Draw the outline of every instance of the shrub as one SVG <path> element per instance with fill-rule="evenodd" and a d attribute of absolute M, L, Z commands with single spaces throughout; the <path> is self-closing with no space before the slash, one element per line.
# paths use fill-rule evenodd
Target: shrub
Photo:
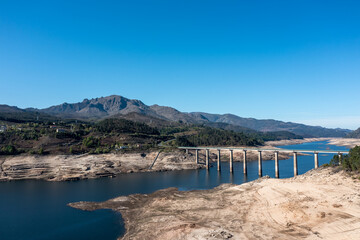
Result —
<path fill-rule="evenodd" d="M 341 159 L 341 163 L 340 161 L 340 159 L 338 155 L 334 155 L 330 163 L 330 165 L 339 165 L 341 164 L 342 168 L 353 171 L 359 171 L 360 169 L 360 146 L 356 146 L 350 150 L 348 155 L 342 155 Z"/>
<path fill-rule="evenodd" d="M 79 135 L 78 137 L 77 134 L 70 132 L 57 132 L 56 134 L 55 132 L 55 137 L 59 139 L 64 139 L 69 138 L 76 139 L 80 139 Z"/>
<path fill-rule="evenodd" d="M 88 148 L 94 148 L 98 146 L 99 146 L 100 141 L 99 140 L 99 139 L 92 136 L 88 137 L 83 139 L 83 146 L 87 147 Z"/>
<path fill-rule="evenodd" d="M 12 145 L 8 145 L 3 147 L 0 150 L 0 155 L 14 155 L 20 152 L 17 150 L 15 146 Z"/>
<path fill-rule="evenodd" d="M 96 149 L 91 151 L 90 153 L 93 154 L 102 154 L 109 153 L 110 151 L 110 149 L 109 148 L 105 148 L 97 147 Z"/>
<path fill-rule="evenodd" d="M 21 136 L 23 140 L 38 140 L 39 138 L 39 134 L 34 131 L 27 131 L 20 134 L 20 136 Z"/>
<path fill-rule="evenodd" d="M 225 130 L 209 128 L 205 128 L 201 130 L 195 135 L 177 137 L 174 144 L 178 146 L 240 146 L 253 146 L 260 145 L 264 142 L 260 139 L 245 133 L 240 132 L 236 132 Z"/>
<path fill-rule="evenodd" d="M 127 120 L 123 119 L 106 119 L 102 121 L 101 121 L 96 124 L 96 128 L 99 132 L 106 133 L 116 132 L 117 133 L 137 133 L 149 135 L 158 135 L 160 134 L 158 130 L 147 125 L 143 123 L 140 123 Z"/>
<path fill-rule="evenodd" d="M 38 151 L 38 153 L 39 155 L 43 155 L 44 153 L 44 149 L 41 147 Z"/>

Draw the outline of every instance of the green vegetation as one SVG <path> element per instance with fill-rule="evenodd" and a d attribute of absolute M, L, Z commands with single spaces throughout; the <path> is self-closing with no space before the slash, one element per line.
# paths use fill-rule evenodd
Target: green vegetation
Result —
<path fill-rule="evenodd" d="M 263 144 L 263 139 L 255 137 L 250 134 L 242 133 L 238 133 L 231 131 L 216 129 L 207 127 L 200 130 L 196 135 L 188 136 L 181 136 L 176 138 L 174 145 L 183 146 L 252 146 L 259 145 Z"/>
<path fill-rule="evenodd" d="M 158 135 L 160 134 L 158 130 L 143 123 L 140 123 L 127 120 L 123 119 L 106 119 L 96 124 L 96 127 L 98 131 L 105 133 L 115 132 L 120 133 L 136 133 L 152 135 Z"/>
<path fill-rule="evenodd" d="M 82 142 L 83 146 L 85 146 L 87 148 L 93 148 L 98 147 L 100 143 L 99 139 L 92 136 L 90 136 L 85 138 L 84 138 Z"/>
<path fill-rule="evenodd" d="M 337 165 L 341 165 L 343 169 L 353 171 L 360 171 L 360 146 L 356 146 L 350 150 L 348 155 L 342 155 L 340 160 L 339 155 L 334 155 L 334 156 L 329 164 L 333 166 Z"/>
<path fill-rule="evenodd" d="M 12 145 L 9 145 L 1 147 L 0 151 L 0 155 L 14 155 L 19 153 L 19 152 L 16 148 L 16 147 Z"/>
<path fill-rule="evenodd" d="M 346 135 L 347 138 L 360 138 L 360 128 L 359 128 L 355 130 Z"/>
<path fill-rule="evenodd" d="M 261 133 L 254 136 L 256 136 L 260 138 L 264 141 L 274 141 L 288 139 L 303 139 L 303 137 L 290 132 L 284 131 L 278 131 L 276 132 L 271 132 Z"/>
<path fill-rule="evenodd" d="M 16 123 L 17 123 L 38 122 L 40 122 L 39 123 L 48 121 L 50 122 L 59 120 L 59 118 L 46 114 L 34 111 L 26 111 L 18 109 L 17 111 L 15 110 L 9 110 L 8 112 L 2 111 L 0 111 L 0 121 L 6 121 Z"/>
<path fill-rule="evenodd" d="M 301 137 L 288 132 L 274 132 L 262 133 L 244 128 L 226 129 L 220 127 L 229 128 L 226 124 L 219 125 L 217 129 L 211 126 L 198 125 L 194 125 L 183 123 L 175 123 L 167 124 L 163 122 L 154 125 L 154 120 L 147 124 L 118 118 L 105 119 L 97 122 L 88 122 L 76 120 L 66 120 L 45 118 L 47 116 L 41 115 L 12 113 L 7 116 L 6 121 L 0 120 L 0 126 L 2 126 L 0 134 L 0 155 L 12 155 L 22 153 L 41 155 L 46 154 L 81 154 L 85 153 L 96 154 L 114 152 L 135 152 L 166 147 L 172 149 L 178 146 L 249 146 L 262 145 L 264 141 L 297 138 Z M 43 117 L 44 121 L 37 117 L 39 116 Z M 18 115 L 23 117 L 17 119 Z M 0 115 L 5 119 L 4 114 Z"/>
<path fill-rule="evenodd" d="M 122 119 L 107 119 L 99 122 L 65 121 L 25 122 L 21 120 L 14 122 L 4 121 L 0 121 L 0 126 L 5 126 L 0 134 L 0 155 L 12 155 L 22 153 L 41 155 L 46 154 L 80 154 L 85 153 L 96 154 L 113 152 L 136 151 L 143 151 L 153 148 L 157 148 L 159 143 L 174 138 L 174 136 L 161 134 L 157 128 L 151 127 L 145 124 Z"/>

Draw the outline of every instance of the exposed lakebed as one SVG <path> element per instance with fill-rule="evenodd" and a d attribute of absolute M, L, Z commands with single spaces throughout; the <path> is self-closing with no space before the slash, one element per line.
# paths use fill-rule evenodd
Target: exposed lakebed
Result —
<path fill-rule="evenodd" d="M 204 169 L 163 172 L 155 172 L 122 174 L 114 178 L 91 179 L 72 182 L 50 182 L 31 180 L 0 183 L 0 235 L 2 239 L 115 239 L 125 232 L 122 222 L 121 215 L 109 210 L 100 210 L 92 212 L 81 211 L 67 206 L 69 202 L 86 201 L 104 201 L 118 196 L 136 193 L 150 193 L 160 189 L 171 187 L 177 187 L 181 190 L 206 189 L 213 188 L 223 183 L 232 183 L 239 184 L 257 179 L 257 161 L 248 162 L 248 177 L 243 176 L 241 162 L 234 162 L 234 173 L 230 175 L 228 163 L 222 162 L 222 170 L 220 175 L 214 167 L 208 171 Z M 347 148 L 333 145 L 327 145 L 326 141 L 286 146 L 280 148 L 294 149 L 341 150 L 347 150 Z M 314 167 L 313 155 L 298 157 L 298 169 L 300 175 Z M 293 177 L 293 163 L 292 158 L 280 161 L 280 178 Z M 263 174 L 274 178 L 274 161 L 263 161 Z M 323 164 L 329 162 L 333 155 L 320 154 L 319 163 Z"/>

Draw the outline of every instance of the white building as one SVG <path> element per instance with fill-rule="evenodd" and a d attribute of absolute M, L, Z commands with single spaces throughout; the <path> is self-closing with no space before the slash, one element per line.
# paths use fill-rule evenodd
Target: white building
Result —
<path fill-rule="evenodd" d="M 4 132 L 8 129 L 7 128 L 5 125 L 0 125 L 0 132 Z"/>
<path fill-rule="evenodd" d="M 65 129 L 61 129 L 60 128 L 56 129 L 57 134 L 58 133 L 62 133 L 67 132 Z"/>

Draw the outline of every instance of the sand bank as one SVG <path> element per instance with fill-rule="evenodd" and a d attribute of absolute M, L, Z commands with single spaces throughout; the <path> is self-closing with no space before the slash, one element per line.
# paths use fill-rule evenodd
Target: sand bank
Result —
<path fill-rule="evenodd" d="M 360 139 L 352 138 L 305 138 L 303 139 L 295 139 L 287 140 L 273 141 L 269 141 L 264 144 L 267 146 L 276 146 L 289 145 L 300 144 L 309 142 L 324 141 L 328 141 L 329 143 L 330 144 L 335 145 L 349 147 L 347 148 L 352 148 L 356 146 L 360 146 Z"/>
<path fill-rule="evenodd" d="M 333 168 L 321 168 L 290 179 L 272 179 L 264 178 L 240 185 L 225 184 L 211 190 L 181 192 L 173 188 L 163 190 L 147 195 L 136 194 L 125 197 L 119 197 L 102 203 L 88 202 L 73 203 L 69 205 L 82 210 L 111 209 L 121 212 L 126 224 L 127 231 L 123 239 L 265 239 L 337 239 L 359 239 L 360 233 L 360 181 L 351 177 L 346 173 Z"/>

